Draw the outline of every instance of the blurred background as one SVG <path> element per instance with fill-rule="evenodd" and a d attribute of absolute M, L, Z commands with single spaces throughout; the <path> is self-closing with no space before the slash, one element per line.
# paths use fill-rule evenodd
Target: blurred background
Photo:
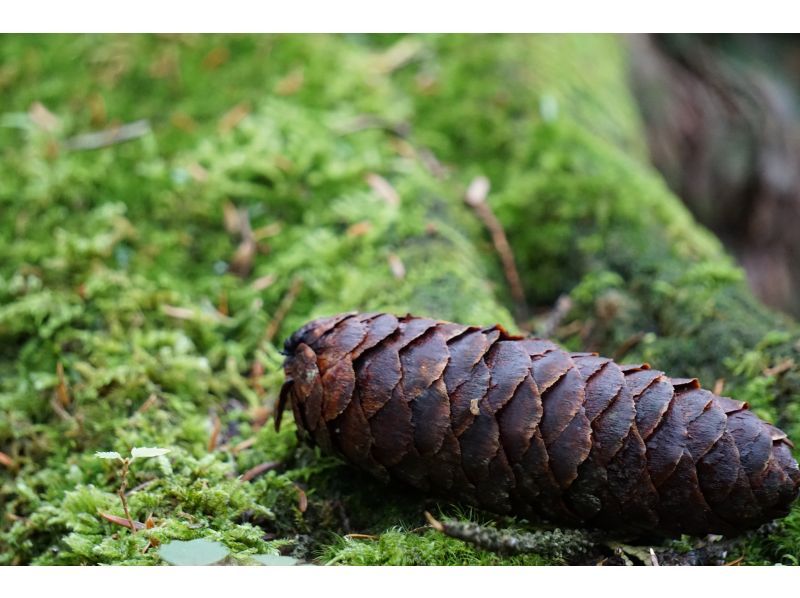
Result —
<path fill-rule="evenodd" d="M 794 35 L 692 35 L 628 35 L 626 42 L 631 83 L 645 127 L 651 161 L 699 220 L 717 234 L 745 268 L 752 289 L 764 303 L 799 317 L 800 307 L 800 40 Z M 0 93 L 4 126 L 0 126 L 0 140 L 6 148 L 15 144 L 18 113 L 29 112 L 45 129 L 63 126 L 64 110 L 68 111 L 66 127 L 75 131 L 107 130 L 123 124 L 119 116 L 141 115 L 141 121 L 129 122 L 112 137 L 74 137 L 72 150 L 92 149 L 142 136 L 154 128 L 158 134 L 159 151 L 168 155 L 189 145 L 213 129 L 231 129 L 268 90 L 278 96 L 315 95 L 314 81 L 304 80 L 302 41 L 268 36 L 55 36 L 5 36 L 0 44 Z M 414 58 L 413 44 L 401 44 L 385 55 L 379 69 L 393 69 Z M 282 61 L 294 54 L 296 67 L 277 78 L 270 64 L 275 47 L 280 47 Z M 375 48 L 390 47 L 396 36 L 352 36 Z M 436 83 L 436 73 L 421 73 L 416 84 L 421 94 Z M 605 135 L 624 137 L 624 131 Z"/>
<path fill-rule="evenodd" d="M 716 233 L 745 268 L 751 288 L 767 304 L 800 316 L 800 37 L 783 35 L 681 35 L 631 36 L 630 49 L 632 82 L 644 121 L 652 161 L 698 219 Z"/>

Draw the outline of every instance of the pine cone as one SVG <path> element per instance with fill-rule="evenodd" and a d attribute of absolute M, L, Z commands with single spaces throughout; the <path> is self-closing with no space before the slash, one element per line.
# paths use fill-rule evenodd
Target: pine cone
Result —
<path fill-rule="evenodd" d="M 426 492 L 498 513 L 511 513 L 564 525 L 602 528 L 619 532 L 653 531 L 668 535 L 736 534 L 787 514 L 800 489 L 800 474 L 786 434 L 755 416 L 745 404 L 701 389 L 696 379 L 673 379 L 645 364 L 623 366 L 592 353 L 568 353 L 549 341 L 512 336 L 499 326 L 481 328 L 410 316 L 350 313 L 312 321 L 286 340 L 286 377 L 276 415 L 276 426 L 289 399 L 300 435 L 379 478 L 399 480 Z"/>

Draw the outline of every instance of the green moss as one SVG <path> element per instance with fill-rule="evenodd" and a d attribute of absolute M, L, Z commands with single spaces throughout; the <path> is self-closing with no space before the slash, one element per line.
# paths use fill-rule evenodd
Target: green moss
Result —
<path fill-rule="evenodd" d="M 424 565 L 536 565 L 549 564 L 537 555 L 527 555 L 512 557 L 501 557 L 494 553 L 473 548 L 461 541 L 443 535 L 430 529 L 418 532 L 399 528 L 387 531 L 374 539 L 353 539 L 341 538 L 327 547 L 321 556 L 320 561 L 325 564 L 354 565 L 397 565 L 401 566 Z"/>
<path fill-rule="evenodd" d="M 322 563 L 539 564 L 541 557 L 500 558 L 419 527 L 424 497 L 383 486 L 296 443 L 290 421 L 279 434 L 262 424 L 282 381 L 280 343 L 289 332 L 311 317 L 353 309 L 407 311 L 458 321 L 513 326 L 507 290 L 491 245 L 460 197 L 473 175 L 486 173 L 492 181 L 491 201 L 508 232 L 533 306 L 544 307 L 568 293 L 575 304 L 562 329 L 576 321 L 587 334 L 560 337 L 567 345 L 613 352 L 632 337 L 641 336 L 626 358 L 645 359 L 675 375 L 699 375 L 706 385 L 725 377 L 726 388 L 798 435 L 798 368 L 767 375 L 763 371 L 800 356 L 795 325 L 757 306 L 744 287 L 741 273 L 642 162 L 645 146 L 625 78 L 625 46 L 614 36 L 5 36 L 0 39 L 0 148 L 0 449 L 14 464 L 0 469 L 0 564 L 156 564 L 156 543 L 205 537 L 225 544 L 235 561 L 277 550 Z M 98 511 L 122 516 L 116 472 L 92 455 L 97 449 L 125 452 L 133 446 L 169 446 L 170 458 L 138 463 L 131 474 L 129 505 L 139 522 L 151 517 L 156 527 L 135 534 L 98 516 Z M 147 117 L 153 131 L 137 140 L 92 151 L 69 151 L 63 143 L 78 132 Z M 795 512 L 770 539 L 747 549 L 752 562 L 783 562 L 796 551 Z M 232 205 L 245 215 L 259 242 L 247 275 L 237 276 L 232 265 L 242 235 L 225 229 Z M 366 178 L 376 173 L 390 183 L 400 200 L 397 205 L 371 188 Z M 281 465 L 247 483 L 239 475 L 269 461 Z M 62 365 L 70 401 L 60 404 L 58 363 Z M 352 529 L 376 535 L 378 540 L 345 540 Z M 403 264 L 404 274 L 392 273 L 390 258 Z M 30 106 L 41 101 L 55 119 Z M 301 512 L 299 487 L 309 499 Z"/>

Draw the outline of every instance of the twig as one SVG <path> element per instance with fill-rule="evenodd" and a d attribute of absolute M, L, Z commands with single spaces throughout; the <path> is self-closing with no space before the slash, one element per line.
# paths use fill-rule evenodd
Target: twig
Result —
<path fill-rule="evenodd" d="M 69 412 L 65 410 L 57 399 L 53 398 L 50 403 L 53 410 L 62 420 L 72 422 L 76 420 Z"/>
<path fill-rule="evenodd" d="M 271 342 L 277 333 L 283 321 L 299 295 L 303 285 L 303 279 L 299 277 L 294 277 L 286 294 L 282 299 L 272 319 L 269 323 L 266 329 L 262 340 L 267 343 Z"/>
<path fill-rule="evenodd" d="M 144 136 L 151 132 L 150 124 L 148 120 L 139 120 L 134 122 L 117 126 L 106 130 L 78 135 L 66 140 L 63 145 L 68 150 L 76 151 L 79 150 L 90 150 L 97 149 L 121 143 L 139 138 Z"/>
<path fill-rule="evenodd" d="M 125 491 L 126 491 L 128 480 L 127 478 L 130 464 L 130 459 L 122 459 L 122 468 L 120 474 L 122 482 L 117 494 L 121 500 L 125 514 L 129 522 L 132 533 L 135 533 L 137 528 L 130 514 Z"/>
<path fill-rule="evenodd" d="M 794 367 L 795 363 L 793 359 L 789 358 L 776 365 L 763 370 L 763 374 L 766 376 L 774 376 L 779 375 L 786 372 Z"/>
<path fill-rule="evenodd" d="M 550 338 L 554 335 L 556 331 L 561 325 L 563 320 L 572 308 L 573 304 L 571 298 L 567 295 L 560 295 L 554 307 L 547 316 L 540 328 L 539 332 L 543 338 Z"/>
<path fill-rule="evenodd" d="M 590 534 L 579 530 L 565 530 L 539 531 L 531 533 L 505 531 L 483 526 L 470 522 L 438 521 L 429 513 L 425 511 L 425 517 L 434 529 L 448 536 L 473 544 L 479 548 L 502 554 L 536 553 L 542 556 L 568 560 L 586 555 L 595 544 Z"/>
<path fill-rule="evenodd" d="M 656 555 L 652 547 L 650 548 L 649 549 L 650 557 L 652 566 L 660 566 L 660 564 Z"/>
<path fill-rule="evenodd" d="M 503 228 L 490 206 L 486 200 L 490 189 L 490 183 L 488 178 L 481 176 L 473 180 L 470 184 L 465 195 L 464 200 L 474 211 L 489 232 L 494 246 L 501 260 L 506 279 L 520 318 L 527 312 L 527 305 L 523 287 L 512 251 Z"/>
<path fill-rule="evenodd" d="M 629 337 L 619 345 L 619 346 L 612 356 L 615 361 L 619 361 L 643 340 L 645 333 L 643 332 L 637 332 Z"/>

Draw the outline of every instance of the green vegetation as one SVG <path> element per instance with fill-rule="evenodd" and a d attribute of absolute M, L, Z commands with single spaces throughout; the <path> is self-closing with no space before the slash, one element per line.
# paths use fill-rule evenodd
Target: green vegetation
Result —
<path fill-rule="evenodd" d="M 472 177 L 484 173 L 493 183 L 489 200 L 507 230 L 533 309 L 544 310 L 565 293 L 574 304 L 556 332 L 562 343 L 614 353 L 627 346 L 626 360 L 644 359 L 676 375 L 700 375 L 706 386 L 724 378 L 726 394 L 742 398 L 800 439 L 800 349 L 796 325 L 758 306 L 744 286 L 740 272 L 645 165 L 642 136 L 625 78 L 624 47 L 618 38 L 585 36 L 186 36 L 4 36 L 0 41 L 0 398 L 0 564 L 160 564 L 157 547 L 177 539 L 221 542 L 235 561 L 277 553 L 339 564 L 537 564 L 541 557 L 498 557 L 423 528 L 423 498 L 374 482 L 296 442 L 290 421 L 276 434 L 268 417 L 282 380 L 281 339 L 310 317 L 355 309 L 405 311 L 465 322 L 535 328 L 537 320 L 514 322 L 501 268 L 483 229 L 461 199 Z M 136 533 L 97 514 L 124 517 L 117 474 L 93 453 L 145 446 L 169 447 L 169 455 L 139 462 L 129 474 L 128 503 L 133 520 L 153 525 Z M 800 551 L 800 510 L 796 509 L 777 531 L 745 547 L 746 563 L 795 562 Z M 148 118 L 151 131 L 130 141 L 85 150 L 76 135 Z M 345 539 L 348 530 L 374 535 L 377 539 Z"/>

